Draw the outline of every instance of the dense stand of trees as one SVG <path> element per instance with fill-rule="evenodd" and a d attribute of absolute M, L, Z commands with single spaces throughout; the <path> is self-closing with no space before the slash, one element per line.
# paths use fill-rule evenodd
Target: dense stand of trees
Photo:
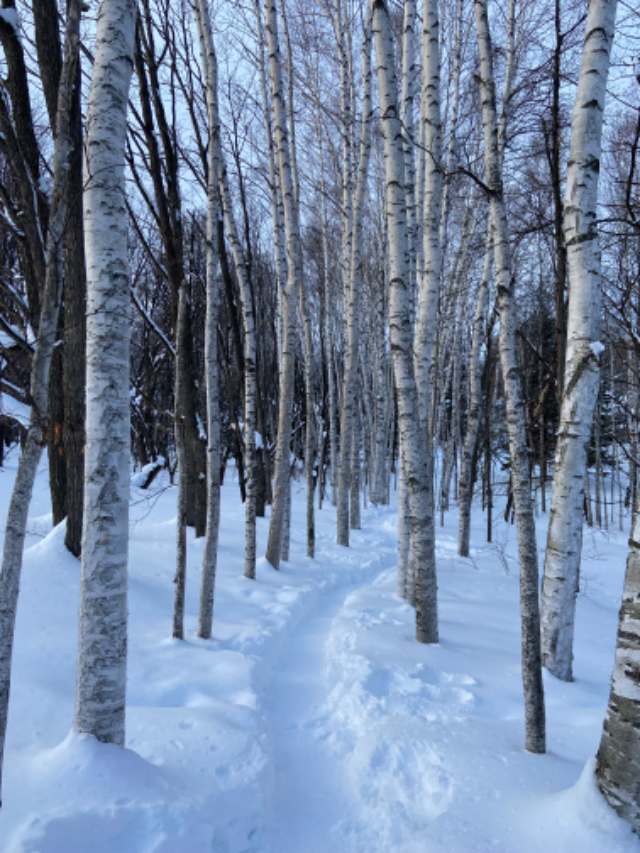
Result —
<path fill-rule="evenodd" d="M 178 486 L 174 637 L 182 638 L 187 526 L 205 539 L 198 635 L 212 636 L 221 477 L 232 459 L 246 510 L 245 576 L 256 577 L 256 519 L 271 504 L 267 560 L 275 570 L 289 554 L 291 479 L 305 470 L 307 555 L 314 556 L 314 513 L 327 499 L 337 507 L 337 542 L 347 548 L 363 502 L 385 504 L 398 486 L 398 592 L 415 607 L 417 641 L 438 642 L 435 528 L 455 499 L 460 507 L 459 554 L 470 555 L 470 514 L 483 510 L 490 542 L 495 494 L 502 493 L 518 534 L 527 750 L 545 752 L 545 726 L 541 666 L 569 681 L 583 523 L 621 526 L 627 509 L 638 528 L 640 370 L 640 89 L 632 67 L 638 53 L 636 13 L 612 0 L 458 0 L 455 4 L 410 0 L 269 0 L 211 6 L 204 0 L 102 0 L 97 19 L 76 1 L 37 0 L 24 7 L 2 0 L 3 91 L 0 100 L 0 394 L 31 410 L 28 427 L 0 409 L 0 457 L 21 438 L 23 447 L 6 529 L 0 588 L 0 762 L 6 725 L 15 614 L 29 498 L 42 448 L 47 447 L 54 523 L 66 520 L 66 545 L 82 562 L 80 654 L 76 728 L 109 742 L 124 742 L 126 615 L 126 505 L 130 465 L 145 468 L 147 486 L 163 467 Z M 598 765 L 601 788 L 614 807 L 640 830 L 639 743 L 632 721 L 638 710 L 637 534 L 632 533 L 614 680 Z M 540 618 L 535 514 L 550 507 L 550 518 Z"/>

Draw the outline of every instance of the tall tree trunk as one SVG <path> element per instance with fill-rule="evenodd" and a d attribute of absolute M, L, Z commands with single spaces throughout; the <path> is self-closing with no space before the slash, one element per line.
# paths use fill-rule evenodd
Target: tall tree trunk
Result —
<path fill-rule="evenodd" d="M 127 222 L 125 200 L 124 161 L 128 94 L 133 62 L 136 4 L 131 0 L 102 0 L 98 15 L 96 49 L 88 103 L 85 196 L 85 244 L 87 263 L 87 401 L 84 516 L 80 594 L 78 670 L 74 729 L 106 742 L 124 745 L 127 629 L 127 576 L 130 464 L 129 363 L 130 307 L 127 261 Z"/>
<path fill-rule="evenodd" d="M 283 332 L 279 398 L 279 419 L 276 451 L 274 497 L 271 514 L 266 559 L 277 570 L 280 561 L 285 507 L 289 490 L 289 458 L 293 407 L 296 325 L 296 298 L 299 292 L 302 269 L 299 216 L 292 170 L 278 35 L 277 12 L 275 0 L 265 0 L 266 33 L 268 46 L 275 142 L 283 206 L 286 242 L 287 282 L 283 292 Z"/>
<path fill-rule="evenodd" d="M 608 707 L 598 754 L 596 771 L 600 789 L 612 807 L 640 833 L 640 733 L 637 723 L 640 711 L 640 504 L 637 490 L 630 537 L 623 596 L 621 605 L 614 667 Z"/>
<path fill-rule="evenodd" d="M 62 263 L 62 247 L 68 202 L 68 159 L 73 146 L 70 122 L 70 116 L 79 50 L 80 0 L 73 0 L 68 7 L 63 65 L 58 90 L 57 120 L 54 150 L 52 195 L 47 237 L 46 270 L 38 335 L 31 371 L 30 393 L 32 402 L 26 443 L 19 462 L 7 516 L 0 583 L 0 791 L 9 699 L 13 642 L 27 518 L 34 482 L 46 435 L 50 369 L 57 333 L 63 286 Z M 128 386 L 126 397 L 128 406 Z"/>
<path fill-rule="evenodd" d="M 578 87 L 572 121 L 571 148 L 565 201 L 564 226 L 568 254 L 569 286 L 568 337 L 563 399 L 556 451 L 542 595 L 543 662 L 546 668 L 563 681 L 572 681 L 572 654 L 575 608 L 582 543 L 583 515 L 587 458 L 599 385 L 601 279 L 597 221 L 598 183 L 605 93 L 615 24 L 616 0 L 590 0 Z"/>
<path fill-rule="evenodd" d="M 76 557 L 80 556 L 81 546 L 84 485 L 85 406 L 86 283 L 82 202 L 82 144 L 81 73 L 79 60 L 71 114 L 72 149 L 69 160 L 69 205 L 65 243 L 63 377 L 64 399 L 64 448 L 66 464 L 66 500 L 67 522 L 65 541 L 66 547 Z"/>
<path fill-rule="evenodd" d="M 372 476 L 372 504 L 381 505 L 387 504 L 387 460 L 389 393 L 387 352 L 386 345 L 386 286 L 385 265 L 382 261 L 378 275 L 375 321 L 375 362 L 376 368 L 374 377 L 375 389 L 375 417 L 374 462 Z"/>
<path fill-rule="evenodd" d="M 324 174 L 324 163 L 323 150 L 321 145 L 321 206 L 322 228 L 323 280 L 324 314 L 324 325 L 323 332 L 327 350 L 326 366 L 329 404 L 329 437 L 330 483 L 331 487 L 330 501 L 333 506 L 337 506 L 338 498 L 337 490 L 338 486 L 337 416 L 337 410 L 334 365 L 334 353 L 332 327 L 332 313 L 329 270 L 329 260 L 328 227 L 326 205 L 326 194 Z"/>
<path fill-rule="evenodd" d="M 435 568 L 433 559 L 434 547 L 428 469 L 425 457 L 427 445 L 426 428 L 422 425 L 412 350 L 413 337 L 409 302 L 406 233 L 406 202 L 404 188 L 404 153 L 399 110 L 393 41 L 388 9 L 385 0 L 372 0 L 373 32 L 376 50 L 378 82 L 383 134 L 385 169 L 385 204 L 389 230 L 390 306 L 390 341 L 394 364 L 398 403 L 398 419 L 402 450 L 405 455 L 411 522 L 410 560 L 415 565 L 416 581 L 416 636 L 419 642 L 438 642 Z M 437 31 L 430 35 L 437 40 Z"/>
<path fill-rule="evenodd" d="M 458 555 L 465 557 L 469 557 L 471 508 L 473 493 L 473 462 L 478 439 L 482 402 L 482 373 L 480 361 L 482 343 L 488 305 L 489 281 L 492 265 L 492 246 L 493 242 L 490 223 L 485 240 L 485 254 L 482 275 L 477 300 L 473 326 L 469 373 L 470 394 L 467 421 L 467 427 L 461 461 L 459 483 L 459 512 Z"/>
<path fill-rule="evenodd" d="M 525 706 L 526 739 L 525 748 L 530 752 L 541 753 L 545 752 L 545 710 L 541 668 L 537 549 L 533 506 L 529 484 L 528 459 L 521 380 L 518 368 L 516 345 L 516 322 L 509 239 L 503 187 L 491 43 L 486 0 L 474 0 L 480 59 L 480 80 L 484 134 L 485 168 L 490 195 L 490 207 L 499 298 L 500 326 L 500 354 L 505 392 L 511 466 L 511 474 L 516 516 L 520 575 L 522 666 Z"/>
<path fill-rule="evenodd" d="M 354 417 L 352 426 L 351 459 L 350 508 L 350 530 L 361 530 L 361 509 L 360 505 L 361 497 L 361 435 L 362 429 L 360 408 L 357 404 L 354 411 Z"/>
<path fill-rule="evenodd" d="M 219 302 L 217 237 L 219 210 L 219 182 L 224 205 L 228 204 L 225 176 L 221 174 L 221 155 L 219 134 L 217 62 L 211 29 L 208 4 L 202 0 L 197 0 L 193 8 L 199 35 L 202 64 L 205 72 L 208 125 L 207 171 L 206 284 L 205 351 L 205 375 L 207 402 L 207 453 L 206 466 L 207 510 L 197 635 L 205 640 L 211 638 L 215 587 L 220 509 L 220 428 L 218 352 L 217 343 Z M 251 465 L 247 490 L 247 504 L 251 490 L 253 533 L 253 563 L 255 568 L 255 465 Z M 249 386 L 248 378 L 250 371 L 255 384 L 255 340 L 251 366 L 245 356 L 245 380 Z M 255 388 L 254 384 L 252 436 L 255 446 Z M 234 221 L 228 216 L 227 227 L 233 226 L 232 244 L 237 238 Z M 242 258 L 236 260 L 236 266 L 244 267 Z M 243 291 L 243 307 L 247 296 Z M 249 294 L 249 310 L 252 311 Z"/>
<path fill-rule="evenodd" d="M 371 91 L 371 34 L 370 21 L 368 17 L 365 27 L 362 60 L 363 97 L 361 138 L 355 199 L 349 201 L 349 209 L 345 226 L 353 232 L 348 235 L 349 262 L 345 292 L 347 303 L 347 342 L 343 388 L 343 399 L 340 429 L 341 448 L 339 470 L 337 528 L 337 543 L 344 546 L 349 546 L 349 494 L 352 483 L 352 449 L 358 380 L 362 273 L 362 233 L 371 145 L 371 120 L 372 114 Z"/>

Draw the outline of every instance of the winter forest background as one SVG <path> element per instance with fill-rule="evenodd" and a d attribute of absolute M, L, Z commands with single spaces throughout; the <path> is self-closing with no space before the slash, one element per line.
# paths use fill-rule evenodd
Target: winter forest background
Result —
<path fill-rule="evenodd" d="M 226 851 L 230 853 L 366 851 L 635 852 L 640 821 L 640 10 L 624 0 L 212 0 L 3 1 L 0 10 L 0 510 L 6 518 L 0 586 L 0 848 L 7 851 Z"/>

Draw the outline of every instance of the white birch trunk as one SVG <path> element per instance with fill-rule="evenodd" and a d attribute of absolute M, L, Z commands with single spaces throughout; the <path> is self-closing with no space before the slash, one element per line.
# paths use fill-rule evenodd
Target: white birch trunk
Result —
<path fill-rule="evenodd" d="M 423 68 L 420 119 L 425 150 L 422 200 L 422 269 L 414 346 L 413 350 L 418 399 L 418 415 L 422 429 L 424 445 L 422 449 L 426 464 L 425 484 L 426 520 L 424 565 L 411 567 L 408 574 L 415 575 L 417 614 L 419 613 L 422 582 L 420 575 L 424 574 L 427 586 L 432 588 L 435 615 L 436 578 L 433 478 L 433 452 L 429 424 L 429 416 L 433 394 L 433 365 L 442 270 L 442 252 L 439 234 L 442 205 L 442 137 L 440 106 L 440 81 L 441 67 L 439 43 L 440 35 L 438 0 L 423 0 L 422 64 Z"/>
<path fill-rule="evenodd" d="M 541 668 L 537 549 L 533 506 L 530 489 L 528 459 L 521 381 L 518 368 L 516 346 L 516 318 L 512 281 L 509 236 L 504 198 L 491 44 L 486 0 L 474 0 L 480 59 L 480 84 L 482 104 L 485 156 L 485 171 L 490 194 L 490 208 L 494 237 L 494 248 L 499 298 L 500 326 L 500 355 L 505 393 L 511 465 L 511 474 L 516 518 L 520 575 L 521 635 L 526 734 L 525 747 L 529 752 L 540 753 L 545 752 L 545 712 Z"/>
<path fill-rule="evenodd" d="M 459 483 L 459 512 L 458 555 L 465 557 L 469 557 L 471 508 L 473 493 L 473 457 L 478 438 L 482 400 L 481 346 L 484 334 L 489 292 L 489 278 L 492 266 L 492 247 L 493 239 L 489 223 L 485 243 L 485 257 L 474 317 L 469 372 L 470 395 L 467 422 L 467 428 L 461 460 Z"/>
<path fill-rule="evenodd" d="M 76 0 L 68 4 L 63 65 L 59 84 L 53 166 L 53 182 L 46 248 L 46 269 L 40 321 L 30 380 L 31 410 L 26 443 L 18 465 L 7 516 L 0 583 L 0 806 L 3 759 L 9 701 L 13 642 L 27 519 L 37 468 L 46 440 L 45 436 L 49 397 L 49 377 L 63 292 L 62 247 L 68 202 L 68 165 L 73 147 L 70 122 L 78 58 L 81 3 Z"/>
<path fill-rule="evenodd" d="M 490 277 L 493 263 L 493 239 L 491 219 L 489 219 L 485 241 L 485 253 L 483 269 L 474 318 L 469 373 L 470 399 L 465 440 L 461 458 L 459 481 L 459 514 L 458 555 L 469 557 L 471 508 L 473 496 L 473 459 L 474 449 L 477 443 L 482 404 L 482 369 L 480 359 L 480 351 L 488 307 Z M 515 0 L 510 0 L 506 66 L 502 97 L 501 112 L 498 133 L 499 154 L 502 162 L 506 140 L 509 102 L 511 98 L 516 62 L 515 37 Z"/>
<path fill-rule="evenodd" d="M 353 379 L 357 364 L 358 318 L 352 309 L 354 284 L 351 279 L 352 270 L 353 228 L 353 188 L 352 139 L 353 123 L 349 56 L 347 51 L 346 24 L 343 14 L 341 0 L 337 0 L 334 21 L 340 68 L 340 84 L 341 106 L 340 129 L 342 141 L 342 253 L 341 257 L 343 296 L 346 308 L 346 359 L 343 381 L 342 405 L 340 421 L 340 452 L 337 494 L 337 544 L 349 546 L 349 494 L 351 475 L 351 434 L 353 414 Z"/>
<path fill-rule="evenodd" d="M 347 240 L 350 253 L 347 281 L 349 286 L 345 288 L 345 299 L 347 303 L 347 348 L 343 387 L 343 401 L 340 432 L 341 444 L 338 490 L 337 543 L 344 546 L 349 546 L 349 499 L 352 480 L 352 448 L 359 360 L 360 314 L 361 309 L 362 259 L 361 251 L 363 222 L 371 144 L 371 31 L 369 19 L 365 25 L 362 61 L 363 96 L 361 140 L 355 199 L 349 201 L 348 217 L 345 216 L 345 228 L 349 229 Z M 351 186 L 351 178 L 345 178 Z"/>
<path fill-rule="evenodd" d="M 416 0 L 404 0 L 402 67 L 401 115 L 404 143 L 405 171 L 405 189 L 407 212 L 407 237 L 410 296 L 413 316 L 416 297 L 416 273 L 417 265 L 416 222 L 415 151 L 414 128 L 414 79 L 416 71 L 415 54 L 415 24 L 417 15 Z"/>
<path fill-rule="evenodd" d="M 123 746 L 125 735 L 126 648 L 127 644 L 127 577 L 130 456 L 129 367 L 130 307 L 127 260 L 127 219 L 125 201 L 124 160 L 129 83 L 132 73 L 136 6 L 134 0 L 102 0 L 98 15 L 96 49 L 88 102 L 84 208 L 85 244 L 87 264 L 87 351 L 85 489 L 79 627 L 78 671 L 74 730 Z"/>
<path fill-rule="evenodd" d="M 640 833 L 640 733 L 637 722 L 640 714 L 640 489 L 636 495 L 627 561 L 624 589 L 620 612 L 614 668 L 609 700 L 597 761 L 597 775 L 600 788 L 611 806 Z"/>
<path fill-rule="evenodd" d="M 411 521 L 405 466 L 403 460 L 402 450 L 400 452 L 398 462 L 398 566 L 397 589 L 398 595 L 413 606 L 415 602 L 415 574 L 409 571 L 409 556 Z"/>
<path fill-rule="evenodd" d="M 332 313 L 330 288 L 329 265 L 328 227 L 326 205 L 326 192 L 324 176 L 324 160 L 321 146 L 321 200 L 322 234 L 324 313 L 324 334 L 326 346 L 329 406 L 329 435 L 331 502 L 332 506 L 337 506 L 338 468 L 337 431 L 337 413 L 335 379 L 333 355 L 334 351 L 331 319 Z"/>
<path fill-rule="evenodd" d="M 237 230 L 226 168 L 223 158 L 220 152 L 220 194 L 228 233 L 234 259 L 236 273 L 240 287 L 245 343 L 244 350 L 245 368 L 244 421 L 245 470 L 247 475 L 245 505 L 245 555 L 244 576 L 250 579 L 255 579 L 256 560 L 256 508 L 257 486 L 256 449 L 257 400 L 256 353 L 257 349 L 256 332 L 251 289 L 244 250 Z"/>
<path fill-rule="evenodd" d="M 205 288 L 206 292 L 205 341 L 205 367 L 207 430 L 206 476 L 207 498 L 205 537 L 203 556 L 197 636 L 205 639 L 211 638 L 213 617 L 220 511 L 220 430 L 218 352 L 218 305 L 219 301 L 217 235 L 219 208 L 218 188 L 221 158 L 219 132 L 217 59 L 214 48 L 208 4 L 202 0 L 195 0 L 193 8 L 200 41 L 201 59 L 205 73 L 208 126 L 206 260 Z M 254 527 L 255 523 L 255 469 L 249 469 L 254 478 Z M 247 484 L 247 502 L 250 489 Z M 255 540 L 254 536 L 254 561 L 255 557 Z"/>
<path fill-rule="evenodd" d="M 352 428 L 351 457 L 350 511 L 350 530 L 361 530 L 361 507 L 360 503 L 361 487 L 361 438 L 362 428 L 359 401 L 362 392 L 361 381 L 356 390 L 357 403 L 354 410 Z"/>
<path fill-rule="evenodd" d="M 605 95 L 616 15 L 617 0 L 590 0 L 581 66 L 572 122 L 571 143 L 565 200 L 564 225 L 568 259 L 569 295 L 566 360 L 560 423 L 557 442 L 542 595 L 543 662 L 546 668 L 561 680 L 572 681 L 572 655 L 575 609 L 582 544 L 583 514 L 587 457 L 599 384 L 599 343 L 601 300 L 601 276 L 597 221 L 598 183 Z"/>
<path fill-rule="evenodd" d="M 311 320 L 308 301 L 307 284 L 305 280 L 301 278 L 300 285 L 299 300 L 303 329 L 304 351 L 305 401 L 306 414 L 305 435 L 305 460 L 304 458 L 306 489 L 306 554 L 310 559 L 315 557 L 314 475 L 315 449 L 315 416 L 313 378 L 313 340 Z"/>
<path fill-rule="evenodd" d="M 390 308 L 389 314 L 391 347 L 394 363 L 398 402 L 398 420 L 406 466 L 411 518 L 410 560 L 414 560 L 416 579 L 416 635 L 419 642 L 438 642 L 437 614 L 437 589 L 435 573 L 433 525 L 431 510 L 428 466 L 424 455 L 427 447 L 426 429 L 422 426 L 412 350 L 413 337 L 409 301 L 406 232 L 406 203 L 404 187 L 404 152 L 399 112 L 393 41 L 388 10 L 385 0 L 372 0 L 373 31 L 376 50 L 378 82 L 384 146 L 385 174 L 385 203 L 389 232 Z"/>
<path fill-rule="evenodd" d="M 301 276 L 301 251 L 299 221 L 299 214 L 292 171 L 278 34 L 277 11 L 275 0 L 265 0 L 266 27 L 271 84 L 271 97 L 274 121 L 275 144 L 284 212 L 284 221 L 286 241 L 287 282 L 283 292 L 283 330 L 279 401 L 279 419 L 276 449 L 274 495 L 270 524 L 266 558 L 274 568 L 278 568 L 281 556 L 284 515 L 290 489 L 289 480 L 289 459 L 293 405 L 296 326 L 296 298 L 299 292 Z"/>
<path fill-rule="evenodd" d="M 421 420 L 424 425 L 428 423 L 433 383 L 433 365 L 438 315 L 438 302 L 442 272 L 442 252 L 440 240 L 440 228 L 443 189 L 442 174 L 442 153 L 440 103 L 440 82 L 439 19 L 437 0 L 423 0 L 423 75 L 421 105 L 421 121 L 424 128 L 424 143 L 426 151 L 424 174 L 423 211 L 423 277 L 420 283 L 420 294 L 414 351 Z"/>
<path fill-rule="evenodd" d="M 449 129 L 449 136 L 445 159 L 445 174 L 449 176 L 456 140 L 460 86 L 460 78 L 462 67 L 461 57 L 462 51 L 462 28 L 463 0 L 457 0 L 455 22 L 455 28 L 453 58 L 453 90 L 450 105 L 448 112 L 450 116 Z M 440 228 L 440 246 L 446 246 L 450 201 L 450 183 L 447 179 L 444 184 L 441 209 Z"/>
<path fill-rule="evenodd" d="M 274 255 L 278 294 L 278 315 L 276 326 L 278 348 L 277 349 L 278 364 L 281 365 L 283 332 L 282 325 L 282 298 L 287 276 L 284 216 L 280 186 L 271 115 L 272 114 L 265 68 L 265 38 L 260 4 L 260 0 L 254 0 L 254 4 L 258 37 L 258 66 L 264 118 L 271 205 L 272 211 Z"/>

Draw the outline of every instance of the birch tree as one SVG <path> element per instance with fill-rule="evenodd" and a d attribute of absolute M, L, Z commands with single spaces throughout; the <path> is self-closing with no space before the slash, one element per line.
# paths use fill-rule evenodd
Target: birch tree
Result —
<path fill-rule="evenodd" d="M 459 514 L 458 555 L 465 557 L 469 557 L 471 509 L 473 494 L 473 459 L 479 431 L 482 402 L 482 373 L 480 360 L 482 343 L 489 296 L 489 278 L 492 269 L 493 251 L 493 238 L 489 224 L 485 242 L 485 254 L 480 284 L 478 290 L 472 330 L 472 338 L 469 369 L 469 382 L 470 392 L 467 416 L 467 428 L 461 458 L 459 484 Z"/>
<path fill-rule="evenodd" d="M 129 365 L 130 309 L 127 258 L 127 223 L 125 201 L 124 162 L 128 94 L 133 64 L 136 5 L 134 0 L 102 0 L 98 13 L 96 47 L 87 111 L 84 214 L 88 296 L 87 351 L 87 404 L 85 470 L 85 497 L 81 570 L 77 690 L 74 729 L 103 741 L 123 745 L 125 738 L 126 651 L 127 639 L 127 575 L 130 462 Z"/>
<path fill-rule="evenodd" d="M 362 234 L 371 144 L 371 41 L 370 18 L 365 24 L 362 58 L 362 80 L 363 90 L 360 147 L 355 197 L 348 202 L 348 210 L 345 214 L 345 228 L 348 232 L 343 239 L 346 244 L 344 248 L 345 262 L 348 254 L 348 271 L 346 276 L 345 297 L 347 305 L 347 347 L 343 385 L 343 402 L 340 427 L 341 450 L 340 455 L 338 492 L 337 539 L 338 545 L 349 546 L 349 494 L 355 460 L 352 446 L 354 441 L 357 400 L 362 274 Z M 352 178 L 345 176 L 344 180 L 350 188 Z M 359 501 L 359 493 L 351 498 Z M 344 157 L 349 154 L 345 150 Z"/>
<path fill-rule="evenodd" d="M 278 20 L 276 0 L 265 0 L 265 11 L 275 146 L 284 217 L 287 280 L 282 295 L 283 322 L 280 376 L 278 433 L 276 450 L 273 505 L 271 514 L 266 559 L 277 570 L 280 561 L 285 511 L 289 495 L 289 459 L 293 405 L 296 327 L 296 299 L 300 291 L 302 264 L 298 207 L 293 176 L 278 32 Z"/>
<path fill-rule="evenodd" d="M 526 438 L 521 378 L 518 367 L 516 345 L 516 321 L 508 228 L 502 174 L 491 41 L 486 0 L 474 0 L 480 60 L 480 84 L 482 107 L 486 180 L 489 192 L 490 212 L 494 238 L 494 248 L 500 320 L 500 355 L 504 385 L 511 466 L 511 478 L 516 517 L 520 579 L 522 670 L 525 703 L 526 749 L 533 753 L 545 752 L 545 712 L 541 667 L 537 548 L 532 500 L 530 491 L 528 451 Z"/>
<path fill-rule="evenodd" d="M 216 243 L 219 214 L 219 183 L 224 184 L 220 166 L 221 157 L 219 135 L 217 60 L 212 35 L 208 4 L 202 0 L 195 0 L 193 8 L 200 41 L 201 59 L 205 73 L 208 126 L 207 171 L 206 277 L 205 358 L 205 375 L 207 402 L 207 504 L 198 625 L 198 636 L 207 640 L 211 637 L 213 613 L 220 510 L 220 432 L 218 354 L 218 269 Z M 253 557 L 255 561 L 255 466 L 250 466 L 252 515 L 254 540 Z M 247 514 L 249 517 L 249 483 L 247 489 Z M 255 352 L 252 365 L 255 382 Z M 250 367 L 246 365 L 247 376 Z M 255 393 L 253 399 L 255 412 Z"/>
<path fill-rule="evenodd" d="M 436 587 L 433 554 L 433 519 L 431 513 L 428 466 L 425 459 L 426 431 L 421 419 L 412 348 L 413 339 L 410 309 L 408 250 L 406 239 L 406 211 L 403 140 L 398 103 L 398 93 L 393 40 L 388 8 L 385 0 L 372 0 L 373 27 L 384 149 L 385 173 L 385 210 L 388 223 L 390 296 L 389 313 L 390 337 L 397 391 L 399 432 L 407 475 L 411 527 L 410 550 L 415 572 L 416 594 L 416 637 L 421 642 L 438 642 Z"/>
<path fill-rule="evenodd" d="M 637 490 L 634 508 L 622 602 L 620 612 L 614 668 L 607 711 L 597 759 L 596 772 L 600 788 L 610 805 L 640 833 L 640 735 L 637 724 L 640 706 L 640 490 Z"/>
<path fill-rule="evenodd" d="M 572 654 L 575 608 L 581 555 L 586 466 L 599 385 L 601 289 L 601 270 L 597 220 L 598 187 L 605 94 L 615 25 L 617 0 L 590 0 L 578 87 L 573 113 L 570 152 L 564 210 L 564 229 L 567 248 L 569 287 L 566 360 L 560 424 L 557 441 L 542 594 L 543 663 L 560 680 L 572 681 Z"/>
<path fill-rule="evenodd" d="M 458 552 L 460 556 L 469 557 L 471 508 L 474 482 L 473 459 L 477 442 L 480 423 L 482 388 L 482 373 L 480 359 L 480 353 L 488 306 L 490 277 L 493 267 L 493 236 L 491 217 L 487 224 L 483 268 L 477 298 L 472 331 L 472 338 L 469 369 L 469 383 L 470 391 L 465 440 L 461 458 L 459 482 L 459 515 Z M 498 135 L 499 157 L 503 161 L 508 117 L 508 108 L 511 96 L 516 63 L 515 36 L 515 1 L 511 0 L 509 7 L 509 14 L 507 52 Z"/>
<path fill-rule="evenodd" d="M 8 711 L 14 632 L 27 519 L 35 477 L 45 441 L 49 395 L 49 378 L 63 290 L 62 259 L 62 246 L 68 202 L 68 166 L 73 146 L 73 138 L 70 118 L 77 75 L 81 5 L 80 0 L 68 4 L 63 64 L 58 89 L 55 144 L 53 166 L 54 170 L 46 254 L 46 272 L 38 337 L 32 366 L 30 389 L 32 402 L 26 443 L 18 466 L 7 517 L 0 584 L 0 796 L 1 790 L 2 768 Z"/>

